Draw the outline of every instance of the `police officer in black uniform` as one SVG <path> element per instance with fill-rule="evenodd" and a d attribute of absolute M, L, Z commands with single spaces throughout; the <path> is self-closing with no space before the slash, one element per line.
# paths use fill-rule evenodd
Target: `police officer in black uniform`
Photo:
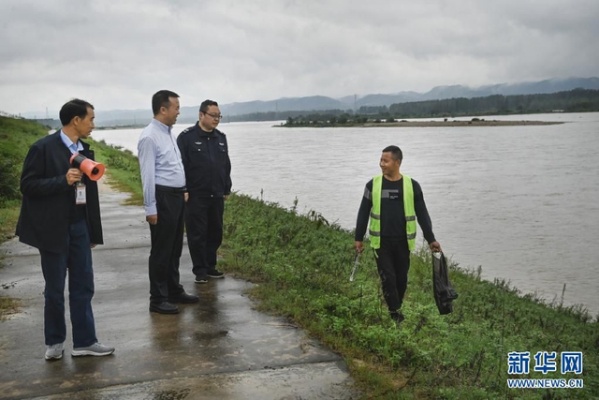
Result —
<path fill-rule="evenodd" d="M 186 129 L 179 135 L 177 142 L 182 157 L 186 178 L 186 185 L 189 195 L 186 207 L 185 219 L 188 245 L 193 265 L 193 271 L 196 283 L 207 283 L 209 278 L 223 278 L 224 274 L 216 269 L 217 257 L 217 251 L 222 242 L 223 226 L 224 201 L 230 193 L 232 184 L 230 175 L 231 165 L 228 153 L 228 146 L 225 134 L 216 129 L 222 117 L 217 102 L 210 100 L 205 100 L 201 105 L 199 111 L 199 121 L 193 126 Z"/>

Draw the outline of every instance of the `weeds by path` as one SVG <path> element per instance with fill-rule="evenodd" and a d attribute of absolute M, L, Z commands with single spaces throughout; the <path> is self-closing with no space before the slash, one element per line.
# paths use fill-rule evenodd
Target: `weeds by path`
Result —
<path fill-rule="evenodd" d="M 460 296 L 454 303 L 454 313 L 445 316 L 439 315 L 433 299 L 431 257 L 426 250 L 413 255 L 408 290 L 403 309 L 406 319 L 398 329 L 388 316 L 381 294 L 374 259 L 370 250 L 364 252 L 355 282 L 348 282 L 353 262 L 353 237 L 351 233 L 330 225 L 320 214 L 312 212 L 305 216 L 244 196 L 234 195 L 226 202 L 225 225 L 224 269 L 257 283 L 252 292 L 264 309 L 286 316 L 344 356 L 355 378 L 371 398 L 489 399 L 494 398 L 523 399 L 599 398 L 599 327 L 583 309 L 551 307 L 530 296 L 522 297 L 504 281 L 489 282 L 481 280 L 477 272 L 464 271 L 453 265 L 450 272 L 452 282 Z M 584 355 L 584 371 L 582 375 L 562 376 L 559 372 L 544 374 L 536 371 L 526 376 L 508 376 L 508 351 L 548 352 L 581 351 Z M 585 389 L 537 390 L 507 389 L 507 378 L 584 378 Z"/>

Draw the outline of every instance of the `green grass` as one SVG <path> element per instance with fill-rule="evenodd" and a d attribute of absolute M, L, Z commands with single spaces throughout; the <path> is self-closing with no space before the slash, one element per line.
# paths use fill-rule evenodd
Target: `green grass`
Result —
<path fill-rule="evenodd" d="M 4 117 L 0 116 L 0 243 L 14 237 L 15 229 L 20 211 L 21 195 L 19 190 L 22 165 L 29 148 L 32 143 L 47 134 L 48 129 L 34 122 Z M 0 296 L 0 321 L 4 320 L 7 316 L 18 311 L 20 304 L 18 299 Z M 2 289 L 10 287 L 10 283 L 2 282 Z M 0 259 L 0 267 L 3 267 L 2 259 Z"/>
<path fill-rule="evenodd" d="M 286 316 L 344 356 L 355 378 L 364 389 L 367 398 L 421 398 L 440 399 L 539 398 L 554 399 L 599 397 L 599 325 L 580 307 L 551 307 L 532 297 L 523 297 L 506 283 L 482 281 L 477 274 L 451 267 L 450 277 L 460 296 L 454 303 L 454 313 L 444 316 L 439 315 L 434 302 L 432 287 L 432 262 L 428 251 L 413 255 L 408 290 L 404 307 L 405 321 L 398 330 L 387 315 L 372 253 L 368 250 L 362 257 L 356 281 L 348 280 L 353 262 L 353 238 L 351 234 L 327 223 L 317 212 L 301 217 L 290 211 L 243 196 L 232 196 L 226 204 L 225 223 L 224 269 L 257 283 L 251 293 L 260 300 L 262 309 Z M 513 351 L 531 351 L 531 356 L 540 351 L 578 351 L 584 353 L 584 374 L 566 378 L 584 378 L 585 390 L 507 390 L 506 378 L 563 378 L 559 373 L 534 373 L 524 376 L 507 376 L 507 353 Z"/>
<path fill-rule="evenodd" d="M 97 142 L 89 140 L 91 147 L 94 151 L 96 161 L 103 163 L 106 167 L 107 182 L 117 190 L 132 194 L 125 203 L 131 205 L 138 205 L 143 204 L 143 193 L 141 183 L 141 179 L 138 161 L 131 151 L 122 148 L 118 146 L 107 145 L 104 141 Z"/>
<path fill-rule="evenodd" d="M 22 166 L 23 161 L 31 144 L 40 138 L 47 134 L 48 130 L 40 125 L 31 121 L 19 120 L 0 116 L 0 241 L 4 241 L 14 236 L 14 231 L 18 217 L 21 197 L 19 189 L 19 185 Z"/>
<path fill-rule="evenodd" d="M 582 307 L 562 307 L 558 301 L 548 305 L 533 296 L 522 296 L 505 281 L 486 282 L 480 279 L 480 271 L 471 272 L 452 266 L 449 275 L 460 297 L 454 302 L 454 313 L 444 316 L 438 314 L 432 293 L 431 260 L 428 252 L 413 254 L 409 285 L 404 308 L 406 319 L 399 328 L 388 318 L 371 250 L 363 254 L 355 282 L 348 280 L 353 261 L 353 238 L 351 233 L 331 225 L 316 211 L 305 215 L 235 193 L 226 202 L 224 243 L 222 249 L 224 270 L 256 283 L 250 292 L 262 310 L 282 315 L 328 345 L 345 359 L 355 380 L 367 399 L 599 399 L 599 322 L 593 320 Z M 507 353 L 512 351 L 530 351 L 532 356 L 539 351 L 582 351 L 584 356 L 584 373 L 576 376 L 549 372 L 546 376 L 536 372 L 511 378 L 584 378 L 585 389 L 535 390 L 507 389 Z M 109 183 L 132 194 L 130 204 L 141 204 L 141 188 L 137 160 L 131 153 L 100 143 L 92 143 L 97 160 L 106 164 Z M 1 203 L 8 206 L 18 211 L 18 200 Z M 10 298 L 6 310 L 14 310 L 15 304 Z"/>

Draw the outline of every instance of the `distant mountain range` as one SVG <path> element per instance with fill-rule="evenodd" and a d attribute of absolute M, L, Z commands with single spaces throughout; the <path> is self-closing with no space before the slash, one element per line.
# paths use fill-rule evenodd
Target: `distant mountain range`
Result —
<path fill-rule="evenodd" d="M 348 96 L 336 99 L 324 96 L 318 96 L 283 98 L 267 101 L 259 100 L 226 104 L 220 104 L 221 113 L 226 116 L 237 116 L 255 113 L 294 111 L 318 111 L 339 109 L 344 110 L 357 110 L 363 106 L 387 106 L 398 103 L 465 97 L 465 98 L 482 97 L 492 95 L 513 95 L 554 93 L 578 88 L 599 90 L 599 78 L 594 76 L 589 78 L 576 78 L 556 79 L 510 84 L 499 84 L 482 86 L 473 88 L 461 85 L 438 86 L 425 93 L 419 93 L 411 91 L 400 92 L 392 94 L 370 94 L 363 96 Z M 114 110 L 108 111 L 96 110 L 96 125 L 101 126 L 136 125 L 147 123 L 151 116 L 151 112 L 145 108 L 136 110 Z M 199 105 L 181 107 L 181 113 L 178 119 L 178 123 L 192 123 L 197 121 Z"/>
<path fill-rule="evenodd" d="M 511 84 L 499 84 L 483 86 L 473 88 L 461 85 L 438 86 L 425 93 L 420 93 L 408 91 L 391 94 L 371 94 L 360 97 L 356 96 L 348 96 L 338 99 L 322 96 L 315 96 L 295 98 L 285 98 L 269 101 L 254 101 L 221 105 L 221 112 L 225 115 L 240 115 L 258 112 L 283 111 L 304 111 L 341 109 L 356 110 L 363 106 L 387 106 L 398 103 L 455 98 L 463 97 L 467 98 L 482 97 L 499 94 L 504 95 L 537 94 L 552 93 L 580 88 L 599 90 L 599 77 L 579 78 L 557 79 Z M 197 109 L 193 109 L 196 114 Z"/>

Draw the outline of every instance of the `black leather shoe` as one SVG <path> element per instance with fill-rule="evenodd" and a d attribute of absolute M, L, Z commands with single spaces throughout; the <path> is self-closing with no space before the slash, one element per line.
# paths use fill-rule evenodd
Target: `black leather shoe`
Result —
<path fill-rule="evenodd" d="M 195 295 L 189 294 L 185 292 L 183 292 L 173 297 L 169 297 L 169 302 L 172 303 L 181 303 L 188 304 L 195 303 L 199 302 L 199 297 Z"/>
<path fill-rule="evenodd" d="M 179 310 L 177 306 L 169 302 L 163 301 L 165 302 L 157 303 L 150 303 L 150 307 L 149 308 L 150 312 L 152 312 L 164 314 L 175 314 L 179 313 Z"/>

